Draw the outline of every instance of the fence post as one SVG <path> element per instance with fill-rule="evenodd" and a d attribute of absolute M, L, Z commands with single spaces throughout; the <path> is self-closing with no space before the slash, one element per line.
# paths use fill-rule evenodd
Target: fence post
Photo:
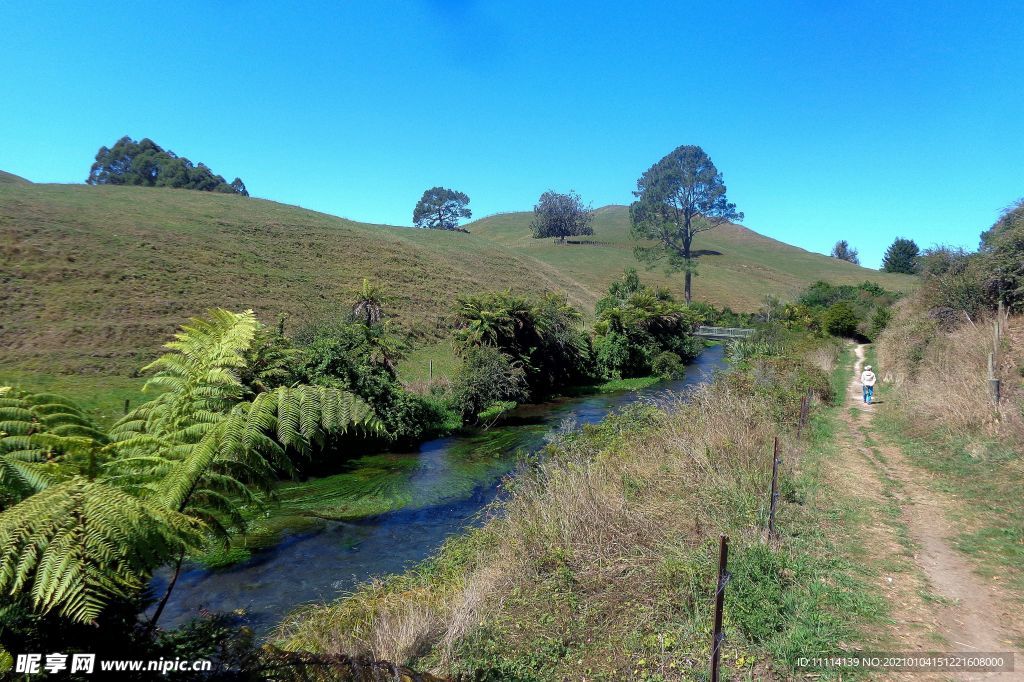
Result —
<path fill-rule="evenodd" d="M 996 374 L 996 367 L 993 353 L 989 353 L 988 358 L 988 380 L 990 396 L 994 403 L 998 405 L 1000 398 L 1000 381 Z"/>
<path fill-rule="evenodd" d="M 127 415 L 129 411 L 130 405 L 130 399 L 125 399 L 124 404 L 124 406 L 123 410 L 125 415 Z"/>
<path fill-rule="evenodd" d="M 806 424 L 809 414 L 810 391 L 804 395 L 801 401 L 800 411 L 798 419 L 797 437 L 801 438 L 802 431 Z"/>
<path fill-rule="evenodd" d="M 428 359 L 428 382 L 432 382 L 432 359 Z"/>
<path fill-rule="evenodd" d="M 718 573 L 715 602 L 712 653 L 710 665 L 711 682 L 719 682 L 719 668 L 721 649 L 724 638 L 722 627 L 724 604 L 724 590 L 729 577 L 727 570 L 728 546 L 728 537 L 721 534 L 720 539 Z"/>
<path fill-rule="evenodd" d="M 773 447 L 773 458 L 768 520 L 768 532 L 769 538 L 777 538 L 777 532 L 775 526 L 775 514 L 779 497 L 778 486 L 778 468 L 780 463 L 779 452 L 780 448 L 779 443 L 779 437 L 775 435 Z"/>

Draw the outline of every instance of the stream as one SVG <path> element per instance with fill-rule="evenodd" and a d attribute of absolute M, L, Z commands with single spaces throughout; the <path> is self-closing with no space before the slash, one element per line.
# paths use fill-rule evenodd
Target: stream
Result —
<path fill-rule="evenodd" d="M 515 468 L 518 453 L 535 451 L 544 445 L 546 436 L 571 419 L 576 425 L 601 421 L 609 413 L 636 401 L 680 394 L 709 380 L 714 371 L 725 366 L 723 347 L 710 346 L 687 369 L 684 377 L 639 390 L 567 398 L 517 408 L 504 423 L 489 430 L 425 441 L 417 451 L 356 457 L 342 473 L 287 486 L 282 493 L 282 505 L 358 505 L 358 500 L 389 499 L 395 509 L 346 522 L 324 521 L 282 533 L 278 542 L 254 552 L 250 559 L 216 571 L 193 565 L 184 567 L 159 624 L 165 628 L 180 626 L 204 610 L 215 612 L 245 612 L 246 619 L 258 634 L 265 635 L 295 607 L 308 602 L 334 600 L 370 578 L 399 572 L 431 555 L 447 537 L 479 521 L 479 512 L 499 494 L 501 479 Z M 169 573 L 161 570 L 153 579 L 154 594 L 161 595 L 166 587 Z"/>

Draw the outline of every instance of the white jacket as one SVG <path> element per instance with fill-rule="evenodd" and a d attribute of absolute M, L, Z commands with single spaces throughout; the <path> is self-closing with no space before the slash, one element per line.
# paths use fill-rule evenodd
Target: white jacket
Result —
<path fill-rule="evenodd" d="M 863 386 L 873 387 L 876 382 L 876 376 L 871 370 L 866 370 L 861 374 L 860 381 Z"/>

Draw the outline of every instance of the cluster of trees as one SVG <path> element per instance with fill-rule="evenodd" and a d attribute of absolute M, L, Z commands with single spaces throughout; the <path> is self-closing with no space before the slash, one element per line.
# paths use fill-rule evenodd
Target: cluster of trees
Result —
<path fill-rule="evenodd" d="M 101 147 L 97 153 L 86 182 L 93 185 L 129 185 L 159 187 L 168 187 L 237 194 L 248 196 L 248 191 L 240 178 L 236 178 L 229 184 L 222 176 L 214 174 L 204 163 L 195 164 L 186 158 L 164 149 L 148 138 L 136 142 L 126 135 L 116 142 L 113 147 Z"/>
<path fill-rule="evenodd" d="M 933 318 L 948 324 L 954 324 L 975 317 L 986 310 L 993 309 L 1002 301 L 1010 311 L 1019 312 L 1024 310 L 1024 199 L 1020 199 L 1006 209 L 995 223 L 981 234 L 979 249 L 974 252 L 947 246 L 938 246 L 924 250 L 917 259 L 922 277 L 922 300 L 926 303 Z"/>
<path fill-rule="evenodd" d="M 635 269 L 628 269 L 597 304 L 593 335 L 584 329 L 582 312 L 572 307 L 564 296 L 548 293 L 536 300 L 506 291 L 458 298 L 455 345 L 464 360 L 454 388 L 454 403 L 466 419 L 484 414 L 489 417 L 524 400 L 542 400 L 564 387 L 604 380 L 653 375 L 670 378 L 683 372 L 684 364 L 698 354 L 702 344 L 691 332 L 697 325 L 720 320 L 721 313 L 710 306 L 689 306 L 676 302 L 668 291 L 643 285 Z"/>
<path fill-rule="evenodd" d="M 565 297 L 550 292 L 536 300 L 507 291 L 462 296 L 457 299 L 454 345 L 464 360 L 454 388 L 454 402 L 466 418 L 501 407 L 508 408 L 518 402 L 542 400 L 566 386 L 586 382 L 591 376 L 592 344 L 584 329 L 582 314 L 568 303 Z"/>
<path fill-rule="evenodd" d="M 884 255 L 881 270 L 890 273 L 917 274 L 921 266 L 920 262 L 921 252 L 917 244 L 911 239 L 897 237 L 887 249 Z M 847 240 L 838 240 L 831 251 L 831 257 L 860 265 L 858 250 L 850 246 Z"/>
<path fill-rule="evenodd" d="M 784 303 L 772 296 L 767 296 L 759 314 L 762 322 L 778 325 L 786 329 L 808 331 L 816 334 L 867 340 L 873 340 L 889 322 L 892 304 L 900 297 L 900 293 L 887 290 L 872 281 L 856 285 L 835 285 L 821 280 L 808 287 L 794 303 Z"/>
<path fill-rule="evenodd" d="M 506 291 L 458 298 L 455 345 L 464 360 L 454 388 L 454 404 L 466 420 L 485 414 L 488 419 L 524 400 L 543 400 L 565 387 L 598 381 L 643 376 L 677 377 L 683 370 L 685 363 L 698 355 L 702 343 L 691 333 L 698 324 L 747 321 L 743 317 L 705 305 L 688 306 L 675 301 L 668 291 L 643 285 L 635 269 L 628 269 L 597 304 L 593 333 L 584 329 L 582 312 L 572 307 L 563 296 L 549 293 L 536 300 Z"/>

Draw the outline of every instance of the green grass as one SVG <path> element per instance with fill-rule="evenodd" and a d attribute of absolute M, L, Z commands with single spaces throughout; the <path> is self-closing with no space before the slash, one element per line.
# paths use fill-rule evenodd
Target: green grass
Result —
<path fill-rule="evenodd" d="M 838 458 L 844 430 L 839 418 L 842 408 L 840 404 L 822 408 L 813 415 L 809 424 L 806 448 L 792 477 L 783 479 L 783 495 L 792 503 L 781 506 L 778 523 L 784 534 L 790 551 L 805 567 L 801 582 L 790 588 L 795 592 L 788 597 L 796 602 L 793 630 L 788 638 L 780 642 L 778 654 L 791 663 L 801 656 L 836 653 L 848 647 L 867 644 L 870 632 L 889 619 L 889 607 L 873 586 L 880 572 L 890 568 L 866 563 L 863 556 L 864 528 L 873 516 L 867 502 L 849 497 L 834 487 L 828 471 L 829 462 Z M 833 375 L 834 382 L 843 387 L 852 368 L 852 353 L 847 346 Z M 802 670 L 828 678 L 841 674 L 841 679 L 851 679 L 858 670 Z"/>
<path fill-rule="evenodd" d="M 955 547 L 978 560 L 980 573 L 988 577 L 997 576 L 1024 600 L 1024 516 L 1020 503 L 1024 496 L 1024 480 L 1011 472 L 1019 469 L 1022 455 L 1008 444 L 939 433 L 922 436 L 910 435 L 915 432 L 893 412 L 887 410 L 877 413 L 874 424 L 889 441 L 898 446 L 913 464 L 936 475 L 927 481 L 937 489 L 961 502 L 952 509 L 953 517 L 964 529 L 955 539 Z"/>
<path fill-rule="evenodd" d="M 460 359 L 455 353 L 450 340 L 444 340 L 433 343 L 429 343 L 415 348 L 400 361 L 398 369 L 400 379 L 404 382 L 424 382 L 431 378 L 436 379 L 445 378 L 451 380 L 455 378 L 460 365 Z"/>
<path fill-rule="evenodd" d="M 906 290 L 913 285 L 913 278 L 874 271 L 808 251 L 768 238 L 742 226 L 728 224 L 702 234 L 695 240 L 695 248 L 707 253 L 700 258 L 698 272 L 693 284 L 695 298 L 740 310 L 756 310 L 768 293 L 789 300 L 809 283 L 822 279 L 837 283 L 858 284 L 869 279 L 895 290 Z M 483 218 L 467 226 L 475 235 L 483 236 L 512 250 L 551 265 L 591 288 L 600 290 L 607 286 L 609 273 L 618 274 L 626 267 L 635 267 L 655 284 L 668 287 L 678 294 L 681 289 L 681 274 L 668 275 L 660 268 L 646 272 L 633 257 L 634 241 L 630 238 L 628 208 L 624 206 L 605 206 L 596 212 L 593 236 L 585 238 L 594 244 L 558 244 L 552 240 L 539 240 L 531 238 L 529 226 L 533 214 L 525 212 L 509 213 Z"/>
<path fill-rule="evenodd" d="M 71 396 L 94 419 L 102 426 L 110 426 L 124 414 L 125 400 L 129 401 L 129 407 L 135 407 L 153 396 L 141 391 L 146 379 L 135 377 L 91 375 L 57 375 L 48 373 L 0 368 L 0 385 L 9 385 L 36 392 L 54 392 Z"/>
<path fill-rule="evenodd" d="M 411 333 L 417 345 L 431 346 L 446 339 L 454 296 L 507 287 L 530 294 L 560 290 L 589 315 L 607 285 L 634 262 L 625 206 L 611 206 L 598 210 L 593 244 L 557 244 L 528 237 L 528 213 L 505 214 L 470 223 L 468 234 L 365 224 L 270 201 L 218 194 L 161 188 L 34 184 L 6 175 L 0 177 L 0 258 L 3 265 L 5 313 L 0 346 L 0 383 L 15 380 L 29 388 L 46 385 L 110 413 L 117 409 L 130 378 L 157 353 L 179 324 L 213 306 L 255 310 L 261 319 L 272 324 L 284 314 L 288 331 L 325 316 L 342 315 L 366 276 L 392 298 L 386 312 Z M 876 272 L 780 243 L 737 226 L 724 226 L 699 238 L 696 247 L 722 254 L 704 256 L 694 287 L 696 299 L 745 310 L 757 309 L 766 293 L 788 298 L 815 279 L 856 283 L 870 278 L 892 289 L 908 289 L 916 279 Z M 644 276 L 680 294 L 682 277 L 655 271 Z M 420 378 L 431 349 L 404 362 L 406 376 Z M 450 371 L 444 353 L 437 349 L 438 372 Z"/>
<path fill-rule="evenodd" d="M 650 387 L 664 380 L 664 378 L 659 376 L 649 376 L 645 377 L 637 377 L 621 379 L 611 379 L 592 387 L 596 393 L 610 393 L 639 390 Z"/>

